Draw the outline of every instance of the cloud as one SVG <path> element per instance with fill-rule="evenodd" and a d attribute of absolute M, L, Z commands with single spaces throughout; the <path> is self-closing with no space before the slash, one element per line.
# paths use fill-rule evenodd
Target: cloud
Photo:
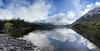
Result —
<path fill-rule="evenodd" d="M 13 17 L 13 12 L 10 10 L 0 10 L 0 19 L 12 19 Z"/>
<path fill-rule="evenodd" d="M 9 5 L 5 6 L 6 7 L 8 7 L 4 9 L 0 8 L 0 19 L 10 19 L 14 18 L 12 19 L 20 18 L 26 20 L 24 21 L 35 22 L 41 22 L 41 20 L 45 20 L 43 21 L 48 22 L 59 25 L 64 25 L 73 23 L 73 22 L 88 12 L 88 11 L 96 6 L 99 6 L 100 4 L 99 4 L 100 2 L 95 2 L 95 4 L 92 3 L 88 4 L 84 4 L 86 3 L 82 4 L 81 5 L 80 0 L 74 0 L 68 1 L 70 0 L 65 0 L 63 4 L 63 2 L 60 3 L 60 1 L 54 2 L 52 0 L 52 3 L 49 3 L 49 0 L 47 4 L 46 0 L 39 0 L 33 1 L 35 2 L 30 4 L 30 2 L 26 0 L 17 0 L 19 1 L 15 0 L 11 0 Z M 1 6 L 3 5 L 4 7 L 4 3 L 3 4 L 2 0 L 0 0 L 0 6 Z M 55 7 L 56 4 L 61 4 L 59 7 L 58 5 Z M 51 14 L 53 15 L 48 15 Z M 65 6 L 62 6 L 63 5 Z"/>
<path fill-rule="evenodd" d="M 58 51 L 62 51 L 58 49 L 61 49 L 65 51 L 69 49 L 69 51 L 72 51 L 70 50 L 75 51 L 73 50 L 81 51 L 83 48 L 83 51 L 90 51 L 86 49 L 89 49 L 87 48 L 91 49 L 95 49 L 96 48 L 93 44 L 83 37 L 78 34 L 74 31 L 70 29 L 64 28 L 60 28 L 56 29 L 48 31 L 40 31 L 38 30 L 30 33 L 22 38 L 23 39 L 25 39 L 32 42 L 39 47 L 41 51 L 46 51 L 44 50 L 52 51 L 50 50 L 55 51 L 53 50 Z"/>
<path fill-rule="evenodd" d="M 29 6 L 28 8 L 24 7 L 20 7 L 18 10 L 17 8 L 15 12 L 16 16 L 15 14 L 16 17 L 21 17 L 21 19 L 24 19 L 28 21 L 33 21 L 31 22 L 36 21 L 42 20 L 48 17 L 49 10 L 51 7 L 51 5 L 50 4 L 46 5 L 44 1 L 39 1 L 37 2 L 33 5 Z M 19 11 L 20 11 L 20 12 L 19 13 Z"/>
<path fill-rule="evenodd" d="M 71 8 L 67 10 L 71 10 L 70 9 L 74 10 L 78 7 L 80 6 L 80 0 L 65 0 L 66 4 L 66 7 Z"/>
<path fill-rule="evenodd" d="M 95 8 L 100 6 L 100 4 L 99 6 L 100 2 L 95 2 L 93 5 L 93 3 L 86 5 L 83 11 L 82 10 L 82 15 L 81 16 L 85 14 L 89 11 Z"/>
<path fill-rule="evenodd" d="M 82 16 L 86 14 L 86 13 L 92 9 L 94 9 L 94 8 L 99 6 L 100 2 L 91 3 L 89 4 L 84 4 L 86 3 L 82 4 L 81 5 L 80 0 L 75 0 L 77 1 L 73 1 L 69 4 L 73 4 L 70 6 L 72 6 L 70 10 L 69 8 L 65 13 L 63 12 L 57 13 L 59 14 L 54 14 L 53 16 L 49 16 L 52 18 L 48 18 L 51 19 L 52 24 L 53 23 L 57 25 L 63 25 L 70 24 L 77 20 L 78 19 Z M 68 2 L 68 0 L 65 1 Z M 73 8 L 74 8 L 74 9 L 73 10 Z M 50 20 L 49 20 L 49 21 L 50 21 Z"/>
<path fill-rule="evenodd" d="M 100 6 L 100 2 L 96 2 L 95 4 L 96 6 Z"/>
<path fill-rule="evenodd" d="M 56 25 L 63 25 L 70 24 L 75 21 L 75 17 L 76 15 L 73 11 L 69 11 L 66 13 L 61 13 L 50 16 L 48 18 L 46 22 L 48 22 L 52 23 Z"/>
<path fill-rule="evenodd" d="M 1 9 L 0 12 L 0 18 L 5 19 L 19 18 L 23 19 L 30 22 L 34 22 L 37 21 L 42 20 L 48 17 L 48 15 L 49 11 L 52 6 L 48 3 L 47 5 L 44 0 L 38 0 L 36 1 L 35 2 L 35 3 L 31 5 L 27 4 L 30 5 L 28 7 L 24 6 L 21 6 L 25 3 L 26 4 L 29 2 L 24 2 L 24 1 L 20 3 L 20 1 L 15 4 L 14 3 L 15 1 L 10 4 L 7 9 Z M 22 5 L 22 3 L 23 3 L 23 4 Z"/>
<path fill-rule="evenodd" d="M 80 0 L 75 0 L 74 2 L 73 0 L 69 1 L 69 0 L 65 0 L 65 2 L 67 2 L 67 4 L 64 5 L 64 6 L 66 5 L 66 7 L 63 7 L 64 9 L 69 8 L 66 11 L 62 12 L 62 9 L 61 12 L 58 12 L 57 14 L 55 14 L 48 16 L 48 18 L 46 22 L 50 22 L 50 23 L 56 24 L 56 25 L 66 25 L 66 24 L 70 24 L 73 23 L 73 22 L 85 14 L 92 8 L 92 6 L 89 7 L 89 6 L 87 6 L 85 4 L 82 4 L 80 3 Z M 58 7 L 58 9 L 61 9 Z M 89 4 L 92 5 L 92 4 Z M 63 4 L 61 3 L 61 4 Z M 84 5 L 85 5 L 85 6 Z M 91 8 L 90 8 L 91 7 Z"/>
<path fill-rule="evenodd" d="M 66 1 L 68 4 L 66 4 L 66 8 L 64 7 L 65 10 L 66 8 L 71 8 L 66 10 L 66 12 L 59 12 L 59 13 L 49 16 L 49 18 L 47 19 L 47 22 L 50 22 L 57 25 L 66 25 L 66 24 L 70 24 L 73 23 L 73 22 L 85 14 L 90 10 L 90 8 L 85 8 L 85 9 L 83 9 L 84 8 L 83 5 L 80 3 L 80 0 L 75 0 L 75 1 L 72 0 L 72 2 L 69 1 L 69 0 L 66 0 Z M 68 6 L 68 5 L 70 5 Z M 69 6 L 70 6 L 70 7 Z M 58 9 L 59 9 L 59 8 Z M 49 21 L 48 21 L 49 20 Z"/>
<path fill-rule="evenodd" d="M 84 10 L 81 11 L 81 16 L 85 15 L 87 12 L 96 7 L 95 6 L 92 2 L 91 4 L 86 5 L 84 9 Z"/>

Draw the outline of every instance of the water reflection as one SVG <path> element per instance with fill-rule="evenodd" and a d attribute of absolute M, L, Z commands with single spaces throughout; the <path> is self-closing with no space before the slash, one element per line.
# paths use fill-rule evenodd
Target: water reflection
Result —
<path fill-rule="evenodd" d="M 33 32 L 32 32 L 22 38 L 32 42 L 33 43 L 39 47 L 41 51 L 91 51 L 89 50 L 93 51 L 97 51 L 95 49 L 96 47 L 86 39 L 81 36 L 74 31 L 70 29 L 66 28 L 57 28 L 59 29 L 55 29 L 46 31 L 47 30 L 43 31 L 38 30 Z"/>

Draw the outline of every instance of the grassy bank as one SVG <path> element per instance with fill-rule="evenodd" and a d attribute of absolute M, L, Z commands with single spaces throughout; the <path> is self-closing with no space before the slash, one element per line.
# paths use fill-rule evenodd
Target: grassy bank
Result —
<path fill-rule="evenodd" d="M 99 45 L 100 41 L 100 22 L 80 22 L 82 23 L 78 23 L 73 26 L 75 31 L 76 31 L 86 38 L 92 42 L 96 45 L 100 47 L 100 43 Z"/>

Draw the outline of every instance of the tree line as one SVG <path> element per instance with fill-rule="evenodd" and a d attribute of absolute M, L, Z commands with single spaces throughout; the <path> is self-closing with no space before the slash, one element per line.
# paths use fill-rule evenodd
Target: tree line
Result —
<path fill-rule="evenodd" d="M 37 29 L 42 30 L 53 29 L 54 27 L 54 25 L 50 23 L 33 23 L 27 22 L 23 20 L 19 19 L 14 19 L 16 20 L 12 19 L 14 20 L 0 20 L 0 33 L 9 34 L 14 37 L 16 37 L 14 38 L 18 37 L 28 34 L 30 32 L 34 31 L 35 30 L 39 30 Z"/>

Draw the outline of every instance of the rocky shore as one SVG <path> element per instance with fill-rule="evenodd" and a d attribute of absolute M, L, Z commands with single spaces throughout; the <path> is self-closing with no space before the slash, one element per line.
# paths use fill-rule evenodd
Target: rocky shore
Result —
<path fill-rule="evenodd" d="M 6 34 L 0 34 L 0 51 L 38 51 L 36 46 L 33 44 L 25 40 L 21 39 L 15 39 L 11 37 Z"/>

